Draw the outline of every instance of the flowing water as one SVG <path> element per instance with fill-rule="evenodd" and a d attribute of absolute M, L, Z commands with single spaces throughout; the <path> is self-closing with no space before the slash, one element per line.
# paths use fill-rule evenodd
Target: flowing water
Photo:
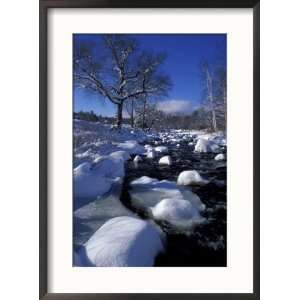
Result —
<path fill-rule="evenodd" d="M 188 231 L 181 231 L 166 222 L 156 222 L 164 232 L 166 237 L 166 251 L 157 258 L 154 266 L 227 266 L 226 255 L 227 251 L 226 246 L 227 215 L 226 208 L 226 161 L 219 161 L 213 160 L 216 154 L 210 153 L 194 153 L 194 145 L 189 145 L 193 138 L 183 140 L 178 143 L 166 143 L 162 144 L 160 140 L 152 141 L 149 145 L 157 146 L 157 143 L 168 147 L 173 163 L 171 166 L 163 165 L 159 165 L 158 161 L 161 155 L 154 159 L 145 159 L 137 165 L 131 160 L 126 163 L 126 174 L 121 195 L 121 201 L 128 209 L 136 213 L 142 218 L 146 219 L 148 217 L 143 212 L 136 209 L 132 204 L 129 193 L 130 185 L 131 181 L 142 176 L 147 176 L 161 180 L 165 179 L 176 182 L 180 172 L 187 170 L 196 170 L 202 175 L 211 181 L 206 186 L 190 186 L 191 191 L 198 195 L 203 203 L 207 206 L 203 216 L 207 222 L 196 226 L 192 229 Z M 224 147 L 221 152 L 226 153 L 226 148 Z"/>

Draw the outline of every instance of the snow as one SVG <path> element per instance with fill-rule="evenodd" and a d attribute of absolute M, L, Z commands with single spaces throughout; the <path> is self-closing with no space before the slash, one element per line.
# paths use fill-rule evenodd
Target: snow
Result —
<path fill-rule="evenodd" d="M 155 151 L 159 153 L 167 153 L 168 151 L 168 147 L 164 146 L 157 146 L 156 148 L 155 146 Z"/>
<path fill-rule="evenodd" d="M 112 180 L 103 176 L 101 169 L 93 169 L 91 163 L 85 162 L 74 169 L 74 176 L 73 178 L 74 182 L 73 187 L 74 185 L 74 194 L 75 198 L 79 198 L 84 197 L 88 198 L 92 197 L 96 198 L 97 196 L 102 195 L 110 190 L 112 184 Z"/>
<path fill-rule="evenodd" d="M 219 149 L 219 147 L 215 142 L 207 140 L 201 137 L 202 138 L 198 138 L 197 143 L 196 143 L 194 151 L 197 152 L 203 153 L 212 152 L 217 152 Z"/>
<path fill-rule="evenodd" d="M 209 183 L 209 181 L 205 179 L 195 170 L 188 170 L 180 173 L 177 180 L 177 184 L 182 185 L 205 185 Z"/>
<path fill-rule="evenodd" d="M 135 163 L 141 162 L 142 160 L 142 158 L 138 155 L 136 156 L 135 157 L 133 160 Z"/>
<path fill-rule="evenodd" d="M 224 154 L 223 153 L 219 153 L 221 154 L 216 155 L 214 159 L 218 161 L 221 160 L 225 160 L 226 158 Z"/>
<path fill-rule="evenodd" d="M 145 151 L 144 147 L 138 144 L 138 142 L 134 140 L 130 140 L 123 143 L 119 143 L 118 146 L 119 149 L 123 150 L 128 151 L 129 154 L 143 154 Z"/>
<path fill-rule="evenodd" d="M 130 154 L 126 151 L 116 151 L 112 153 L 111 152 L 110 156 L 116 158 L 122 159 L 124 161 L 128 161 L 126 160 L 130 159 Z"/>
<path fill-rule="evenodd" d="M 172 160 L 170 156 L 163 156 L 161 159 L 160 157 L 159 164 L 164 165 L 170 165 L 172 164 Z"/>
<path fill-rule="evenodd" d="M 166 221 L 176 226 L 189 227 L 195 224 L 200 223 L 202 219 L 198 211 L 197 207 L 188 201 L 180 198 L 170 199 L 167 198 L 160 201 L 155 207 L 151 209 L 154 219 Z"/>
<path fill-rule="evenodd" d="M 131 198 L 132 203 L 136 208 L 141 209 L 147 212 L 147 213 L 163 199 L 183 199 L 188 201 L 191 203 L 201 211 L 205 209 L 205 205 L 203 204 L 198 196 L 186 188 L 178 185 L 174 182 L 169 181 L 165 180 L 160 181 L 154 178 L 151 178 L 147 176 L 143 176 L 135 180 L 130 183 L 131 188 L 129 191 Z"/>
<path fill-rule="evenodd" d="M 98 229 L 86 243 L 83 250 L 80 254 L 82 255 L 84 251 L 92 266 L 103 267 L 148 267 L 153 266 L 156 257 L 164 248 L 159 233 L 155 227 L 149 222 L 132 217 L 125 216 L 113 218 L 108 221 Z"/>

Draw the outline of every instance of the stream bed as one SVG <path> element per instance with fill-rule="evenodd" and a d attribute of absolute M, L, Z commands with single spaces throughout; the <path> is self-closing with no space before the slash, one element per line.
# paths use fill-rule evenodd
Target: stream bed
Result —
<path fill-rule="evenodd" d="M 166 251 L 158 256 L 155 262 L 155 266 L 168 266 L 176 267 L 181 266 L 198 267 L 196 266 L 225 267 L 227 264 L 227 250 L 226 246 L 227 218 L 226 176 L 227 172 L 226 161 L 214 161 L 215 153 L 198 153 L 194 152 L 194 145 L 191 144 L 192 139 L 184 139 L 175 143 L 170 142 L 164 143 L 159 139 L 147 143 L 153 146 L 158 146 L 162 145 L 168 147 L 168 154 L 172 159 L 172 165 L 159 165 L 158 160 L 164 155 L 160 155 L 153 159 L 144 158 L 142 162 L 135 164 L 131 158 L 125 165 L 125 174 L 120 200 L 127 209 L 133 212 L 143 219 L 149 218 L 143 211 L 139 211 L 132 203 L 129 192 L 130 188 L 130 182 L 143 176 L 146 176 L 160 180 L 167 180 L 176 182 L 180 172 L 187 170 L 195 170 L 208 179 L 210 183 L 204 186 L 188 186 L 187 188 L 199 196 L 201 200 L 206 206 L 206 210 L 202 215 L 206 221 L 188 230 L 181 230 L 166 222 L 160 221 L 155 221 L 165 234 L 166 240 Z M 222 147 L 222 153 L 226 154 L 226 147 Z"/>

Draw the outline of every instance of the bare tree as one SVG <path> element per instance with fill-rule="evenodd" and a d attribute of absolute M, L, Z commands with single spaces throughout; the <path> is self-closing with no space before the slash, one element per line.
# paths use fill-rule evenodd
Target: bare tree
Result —
<path fill-rule="evenodd" d="M 216 114 L 215 106 L 214 89 L 212 74 L 208 64 L 206 63 L 204 63 L 202 67 L 202 70 L 204 75 L 206 96 L 207 98 L 207 102 L 211 115 L 211 126 L 213 131 L 217 131 L 218 130 Z"/>
<path fill-rule="evenodd" d="M 74 81 L 77 86 L 91 91 L 101 96 L 116 105 L 117 109 L 117 127 L 121 129 L 123 117 L 123 110 L 124 102 L 128 100 L 138 99 L 143 95 L 165 94 L 170 87 L 170 81 L 168 76 L 159 72 L 159 66 L 163 63 L 165 56 L 161 54 L 156 55 L 149 53 L 139 51 L 136 40 L 132 39 L 129 35 L 104 35 L 102 42 L 102 52 L 98 53 L 96 47 L 92 44 L 83 43 L 75 47 L 74 64 Z"/>

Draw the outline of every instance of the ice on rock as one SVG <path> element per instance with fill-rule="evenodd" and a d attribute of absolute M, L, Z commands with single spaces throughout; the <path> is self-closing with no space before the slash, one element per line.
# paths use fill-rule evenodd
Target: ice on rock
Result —
<path fill-rule="evenodd" d="M 142 158 L 138 155 L 136 156 L 135 157 L 133 160 L 135 163 L 141 162 L 142 160 Z"/>
<path fill-rule="evenodd" d="M 86 243 L 85 246 L 85 252 L 88 259 L 93 266 L 102 267 L 148 267 L 153 266 L 156 256 L 163 251 L 163 246 L 160 235 L 157 229 L 149 222 L 132 217 L 117 217 L 111 219 L 98 229 Z"/>
<path fill-rule="evenodd" d="M 202 219 L 198 211 L 197 207 L 188 201 L 180 198 L 173 199 L 164 199 L 159 202 L 154 208 L 151 208 L 152 216 L 153 214 L 154 219 L 165 221 L 177 226 L 189 227 L 197 223 L 200 223 Z"/>
<path fill-rule="evenodd" d="M 112 184 L 112 180 L 103 176 L 102 170 L 98 169 L 93 169 L 91 163 L 86 162 L 81 164 L 76 168 L 74 170 L 74 185 L 73 183 L 74 189 L 74 195 L 76 198 L 87 197 L 95 197 L 102 195 L 110 190 Z"/>
<path fill-rule="evenodd" d="M 143 176 L 135 180 L 130 183 L 131 188 L 129 191 L 131 198 L 132 203 L 135 207 L 149 213 L 150 208 L 156 206 L 161 200 L 166 199 L 183 199 L 188 201 L 198 208 L 201 211 L 205 209 L 205 205 L 203 204 L 198 196 L 189 190 L 181 186 L 179 186 L 174 182 L 169 181 L 165 180 L 160 181 L 154 178 L 151 178 L 147 176 Z"/>
<path fill-rule="evenodd" d="M 214 159 L 218 161 L 221 160 L 225 160 L 226 157 L 225 156 L 223 153 L 219 153 L 221 154 L 216 155 Z"/>
<path fill-rule="evenodd" d="M 193 146 L 195 144 L 193 142 L 189 142 L 188 144 L 189 146 Z"/>
<path fill-rule="evenodd" d="M 155 151 L 159 153 L 167 153 L 168 152 L 168 148 L 165 146 L 157 146 L 156 148 L 155 146 Z"/>
<path fill-rule="evenodd" d="M 176 147 L 180 147 L 180 144 L 176 144 Z"/>
<path fill-rule="evenodd" d="M 217 152 L 219 150 L 219 146 L 215 143 L 206 139 L 202 138 L 198 138 L 197 143 L 196 143 L 194 151 L 197 152 L 203 153 L 212 152 Z"/>
<path fill-rule="evenodd" d="M 205 179 L 195 170 L 187 170 L 189 171 L 184 171 L 180 173 L 177 180 L 177 184 L 182 185 L 205 185 L 209 183 L 209 181 Z"/>
<path fill-rule="evenodd" d="M 161 159 L 160 157 L 159 164 L 164 165 L 170 165 L 172 164 L 172 160 L 170 156 L 168 154 L 167 156 L 163 156 Z"/>

